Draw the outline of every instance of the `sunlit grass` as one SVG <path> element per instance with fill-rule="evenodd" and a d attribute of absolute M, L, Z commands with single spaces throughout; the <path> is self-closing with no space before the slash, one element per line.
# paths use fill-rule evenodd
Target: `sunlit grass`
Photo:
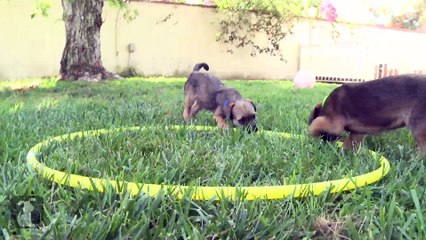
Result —
<path fill-rule="evenodd" d="M 298 184 L 308 182 L 316 182 L 356 176 L 373 170 L 378 167 L 378 162 L 366 152 L 360 153 L 356 156 L 344 154 L 340 149 L 329 149 L 325 147 L 321 150 L 316 142 L 303 139 L 286 139 L 281 137 L 259 133 L 255 134 L 248 134 L 244 132 L 196 132 L 189 130 L 170 130 L 166 131 L 160 126 L 155 126 L 151 129 L 147 130 L 113 132 L 98 136 L 87 136 L 73 140 L 53 144 L 43 151 L 43 161 L 47 164 L 63 171 L 75 174 L 100 178 L 108 178 L 112 179 L 116 176 L 124 176 L 124 180 L 136 182 L 162 184 L 189 185 L 193 184 L 205 186 L 246 186 Z M 361 164 L 362 160 L 371 164 Z M 305 150 L 299 152 L 300 147 Z"/>
<path fill-rule="evenodd" d="M 273 139 L 261 134 L 248 134 L 239 131 L 228 133 L 221 131 L 198 133 L 189 130 L 163 132 L 161 125 L 186 125 L 182 118 L 184 78 L 133 78 L 119 81 L 111 81 L 100 83 L 64 82 L 53 79 L 32 79 L 15 82 L 0 82 L 0 236 L 35 238 L 45 234 L 48 239 L 136 239 L 140 238 L 161 239 L 314 239 L 345 237 L 352 239 L 425 239 L 424 219 L 426 200 L 424 193 L 425 171 L 424 159 L 418 159 L 413 137 L 404 129 L 368 138 L 362 151 L 357 155 L 342 152 L 338 147 L 308 137 L 300 139 Z M 379 182 L 358 190 L 337 194 L 325 194 L 298 199 L 244 201 L 240 200 L 201 201 L 179 200 L 166 193 L 160 193 L 157 197 L 118 195 L 111 189 L 101 193 L 60 186 L 40 177 L 25 165 L 25 155 L 33 145 L 50 137 L 78 131 L 140 125 L 156 125 L 161 127 L 147 132 L 127 132 L 79 139 L 43 148 L 43 161 L 51 167 L 95 177 L 113 177 L 117 175 L 125 179 L 142 182 L 199 185 L 242 185 L 247 186 L 284 184 L 328 180 L 367 172 L 378 167 L 377 162 L 364 152 L 368 148 L 379 151 L 389 159 L 391 166 L 390 174 Z M 321 101 L 336 85 L 319 84 L 313 89 L 294 89 L 289 81 L 226 81 L 227 85 L 235 87 L 246 97 L 252 99 L 257 105 L 259 127 L 264 130 L 281 131 L 306 135 L 308 116 L 314 104 Z M 11 198 L 23 195 L 35 195 L 42 198 L 42 224 L 36 228 L 21 228 L 12 218 Z M 192 124 L 215 126 L 211 113 L 202 112 Z M 322 233 L 324 223 L 339 226 L 339 232 Z"/>

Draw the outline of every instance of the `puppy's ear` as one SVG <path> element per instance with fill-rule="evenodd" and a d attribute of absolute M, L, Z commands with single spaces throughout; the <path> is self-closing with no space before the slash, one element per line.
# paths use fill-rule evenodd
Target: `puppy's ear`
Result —
<path fill-rule="evenodd" d="M 253 106 L 255 113 L 257 111 L 256 106 L 253 102 L 252 100 L 248 99 L 245 100 L 249 102 L 253 105 Z"/>
<path fill-rule="evenodd" d="M 318 103 L 312 111 L 309 118 L 309 125 L 311 124 L 313 120 L 317 118 L 319 116 L 320 112 L 322 109 L 322 104 L 320 103 Z"/>
<path fill-rule="evenodd" d="M 233 102 L 229 104 L 229 114 L 226 114 L 229 119 L 233 120 L 234 118 L 233 113 L 233 109 L 235 105 L 235 102 Z M 227 113 L 227 111 L 224 112 Z"/>
<path fill-rule="evenodd" d="M 319 116 L 313 120 L 309 127 L 309 134 L 320 138 L 323 140 L 328 141 L 334 141 L 338 140 L 342 138 L 341 133 L 343 131 L 343 127 L 338 125 L 339 124 L 334 123 L 328 118 L 324 116 Z"/>

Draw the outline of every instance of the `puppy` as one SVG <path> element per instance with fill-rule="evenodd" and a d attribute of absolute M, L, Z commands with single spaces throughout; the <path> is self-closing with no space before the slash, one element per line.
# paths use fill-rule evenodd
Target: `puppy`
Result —
<path fill-rule="evenodd" d="M 426 76 L 414 75 L 398 75 L 356 84 L 343 85 L 333 90 L 327 98 L 321 103 L 317 104 L 311 113 L 309 120 L 309 133 L 314 136 L 320 137 L 325 140 L 335 140 L 341 137 L 341 134 L 345 131 L 349 132 L 349 137 L 344 140 L 344 148 L 358 148 L 364 137 L 368 134 L 374 134 L 407 126 L 413 134 L 422 154 L 426 154 Z"/>
<path fill-rule="evenodd" d="M 203 109 L 213 112 L 214 118 L 217 122 L 217 126 L 221 128 L 227 128 L 229 127 L 226 120 L 230 120 L 234 126 L 245 127 L 250 131 L 257 131 L 256 120 L 256 106 L 251 100 L 245 99 L 241 96 L 239 92 L 232 88 L 227 87 L 216 77 L 210 74 L 198 71 L 203 68 L 207 71 L 209 70 L 209 66 L 205 63 L 199 63 L 194 66 L 193 71 L 189 76 L 185 84 L 185 104 L 183 114 L 185 121 L 187 121 L 196 116 L 199 111 Z"/>

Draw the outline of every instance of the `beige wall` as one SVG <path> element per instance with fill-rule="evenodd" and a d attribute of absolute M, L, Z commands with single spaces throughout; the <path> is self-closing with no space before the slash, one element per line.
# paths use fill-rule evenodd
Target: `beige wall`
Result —
<path fill-rule="evenodd" d="M 139 17 L 129 23 L 119 17 L 116 31 L 115 26 L 117 19 L 117 9 L 106 9 L 105 14 L 108 20 L 105 24 L 102 34 L 103 54 L 105 66 L 118 72 L 129 66 L 129 62 L 145 75 L 183 76 L 189 73 L 195 63 L 205 60 L 211 67 L 211 71 L 217 73 L 223 78 L 246 78 L 265 79 L 290 77 L 297 69 L 298 60 L 294 57 L 297 53 L 296 41 L 290 39 L 287 44 L 291 46 L 286 50 L 289 57 L 287 64 L 274 57 L 264 55 L 254 58 L 249 56 L 249 50 L 238 50 L 232 55 L 227 52 L 227 46 L 216 41 L 217 27 L 215 23 L 215 15 L 210 8 L 206 8 L 165 4 L 135 3 L 131 5 L 139 11 Z M 130 57 L 127 49 L 128 44 L 134 44 L 136 50 Z M 170 15 L 170 19 L 162 23 L 158 22 Z M 116 39 L 117 47 L 112 44 Z"/>
<path fill-rule="evenodd" d="M 58 74 L 61 55 L 65 42 L 64 24 L 60 19 L 62 13 L 61 9 L 60 0 L 58 5 L 54 5 L 49 18 L 42 17 L 31 19 L 31 15 L 34 9 L 35 1 L 31 0 L 12 0 L 10 1 L 0 1 L 0 80 L 20 78 L 50 76 Z"/>
<path fill-rule="evenodd" d="M 318 76 L 324 76 L 348 78 L 359 78 L 367 80 L 374 78 L 375 74 L 375 67 L 379 64 L 387 64 L 389 69 L 397 69 L 399 73 L 412 73 L 422 71 L 426 74 L 426 54 L 426 33 L 420 33 L 362 26 L 338 25 L 335 29 L 340 33 L 340 37 L 333 39 L 331 34 L 332 28 L 330 24 L 323 22 L 317 22 L 315 23 L 305 23 L 306 27 L 299 27 L 303 30 L 297 33 L 298 36 L 308 36 L 300 39 L 301 45 L 301 68 L 310 70 Z"/>
<path fill-rule="evenodd" d="M 341 37 L 336 40 L 332 40 L 330 23 L 323 22 L 307 22 L 297 25 L 294 35 L 282 43 L 287 62 L 282 62 L 276 57 L 261 55 L 255 58 L 251 57 L 248 49 L 239 49 L 233 54 L 227 53 L 227 46 L 215 41 L 217 28 L 215 15 L 210 8 L 163 4 L 133 2 L 131 7 L 139 10 L 139 16 L 133 21 L 129 23 L 122 18 L 123 13 L 116 9 L 105 6 L 104 16 L 105 22 L 101 30 L 103 63 L 106 68 L 112 71 L 120 72 L 130 66 L 147 75 L 184 76 L 190 71 L 195 63 L 203 61 L 209 63 L 212 71 L 222 78 L 275 79 L 290 79 L 301 68 L 309 70 L 319 75 L 350 77 L 354 76 L 368 78 L 374 76 L 374 65 L 378 63 L 386 63 L 399 68 L 401 72 L 410 72 L 414 69 L 425 69 L 426 35 L 424 34 L 355 26 L 338 26 Z M 31 20 L 30 16 L 35 5 L 33 0 L 0 1 L 0 80 L 58 75 L 59 64 L 65 41 L 64 25 L 61 19 L 62 9 L 59 1 L 54 1 L 48 18 L 38 17 Z M 135 52 L 130 55 L 127 49 L 129 44 L 135 45 Z M 169 21 L 159 23 L 164 19 L 170 15 Z"/>

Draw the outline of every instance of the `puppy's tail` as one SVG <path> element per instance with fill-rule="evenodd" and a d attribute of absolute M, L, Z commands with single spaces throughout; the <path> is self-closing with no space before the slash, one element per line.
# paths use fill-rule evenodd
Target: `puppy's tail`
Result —
<path fill-rule="evenodd" d="M 204 63 L 199 63 L 195 65 L 193 69 L 193 71 L 198 71 L 202 68 L 204 68 L 207 72 L 209 69 L 209 68 L 208 64 Z"/>

